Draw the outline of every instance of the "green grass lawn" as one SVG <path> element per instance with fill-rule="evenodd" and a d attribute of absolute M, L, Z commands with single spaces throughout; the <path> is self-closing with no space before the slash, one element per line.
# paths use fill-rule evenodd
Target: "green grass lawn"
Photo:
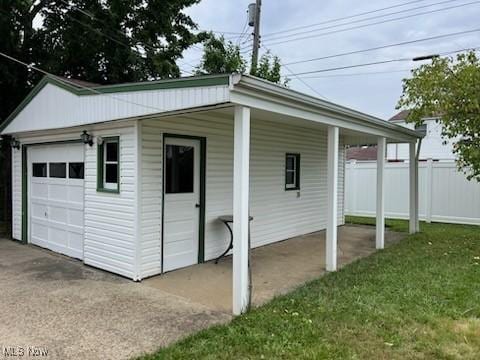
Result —
<path fill-rule="evenodd" d="M 480 227 L 421 223 L 421 232 L 369 257 L 348 265 L 336 273 L 331 273 L 301 287 L 289 294 L 275 299 L 266 305 L 235 319 L 228 325 L 211 327 L 143 359 L 196 359 L 200 358 L 231 359 L 283 358 L 340 359 L 480 359 Z M 407 221 L 387 220 L 387 225 L 391 230 L 406 231 L 408 225 Z M 348 223 L 373 223 L 371 218 L 347 218 Z"/>

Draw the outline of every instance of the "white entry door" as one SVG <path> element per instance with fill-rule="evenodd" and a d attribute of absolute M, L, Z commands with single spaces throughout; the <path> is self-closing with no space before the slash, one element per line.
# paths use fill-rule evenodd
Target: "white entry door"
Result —
<path fill-rule="evenodd" d="M 163 261 L 163 271 L 169 271 L 198 263 L 199 241 L 200 188 L 200 140 L 177 138 L 165 138 L 164 150 L 165 154 L 164 173 L 164 202 Z"/>
<path fill-rule="evenodd" d="M 29 185 L 28 187 L 29 241 L 33 244 L 79 259 L 83 259 L 84 217 L 84 144 L 63 144 L 61 145 L 45 145 L 29 147 L 27 152 Z"/>

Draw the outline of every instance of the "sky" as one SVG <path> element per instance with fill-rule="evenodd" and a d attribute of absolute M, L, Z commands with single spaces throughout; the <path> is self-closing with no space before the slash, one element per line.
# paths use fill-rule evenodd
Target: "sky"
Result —
<path fill-rule="evenodd" d="M 367 1 L 345 0 L 262 0 L 261 18 L 262 53 L 269 49 L 273 55 L 279 56 L 283 64 L 380 46 L 471 30 L 479 28 L 480 1 L 470 0 L 373 0 Z M 402 92 L 402 79 L 409 76 L 409 70 L 423 63 L 409 60 L 415 57 L 432 54 L 442 54 L 462 49 L 480 47 L 480 31 L 459 35 L 322 60 L 283 66 L 282 73 L 290 78 L 289 86 L 293 89 L 331 101 L 387 120 L 396 113 L 395 106 Z M 203 0 L 185 11 L 198 25 L 199 29 L 223 32 L 225 37 L 240 45 L 249 60 L 250 54 L 252 29 L 246 26 L 248 1 L 242 0 Z M 202 53 L 199 47 L 187 51 L 179 65 L 186 71 L 192 71 L 192 66 L 199 63 Z M 302 81 L 289 74 L 294 74 L 401 58 L 407 60 L 354 68 L 301 75 Z M 359 16 L 354 15 L 384 8 L 394 6 L 390 9 Z M 294 31 L 271 34 L 299 27 L 305 27 Z M 350 16 L 355 16 L 338 22 L 332 20 Z M 362 26 L 376 22 L 385 22 L 370 26 Z M 396 20 L 391 19 L 407 16 L 412 17 Z M 310 33 L 292 35 L 306 30 Z M 410 15 L 429 12 L 415 17 Z M 314 27 L 305 26 L 322 23 Z M 357 29 L 340 31 L 352 27 Z M 246 30 L 245 36 L 239 36 Z M 306 40 L 299 37 L 311 37 Z M 337 31 L 331 34 L 324 33 Z"/>

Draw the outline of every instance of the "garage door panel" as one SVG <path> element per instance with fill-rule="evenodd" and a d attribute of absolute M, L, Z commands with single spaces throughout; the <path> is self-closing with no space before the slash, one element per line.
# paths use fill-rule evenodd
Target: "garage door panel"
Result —
<path fill-rule="evenodd" d="M 67 225 L 68 219 L 67 213 L 65 207 L 63 207 L 49 206 L 48 213 L 48 217 L 50 221 L 56 222 L 61 224 L 62 225 Z"/>
<path fill-rule="evenodd" d="M 83 236 L 84 232 L 83 230 L 83 226 L 74 226 L 70 224 L 69 224 L 67 228 L 68 232 L 74 234 L 79 234 Z"/>
<path fill-rule="evenodd" d="M 44 204 L 40 203 L 31 203 L 31 209 L 32 217 L 37 218 L 44 218 L 46 213 L 47 213 L 48 208 L 49 207 Z"/>
<path fill-rule="evenodd" d="M 32 146 L 28 149 L 29 199 L 30 213 L 29 236 L 32 243 L 72 257 L 83 259 L 84 223 L 84 179 L 69 179 L 69 163 L 84 162 L 84 150 L 82 144 L 63 144 L 59 145 Z M 47 173 L 39 171 L 33 176 L 33 163 L 46 164 Z M 53 177 L 50 176 L 65 176 L 65 178 Z M 62 170 L 66 169 L 66 173 Z"/>
<path fill-rule="evenodd" d="M 35 237 L 44 241 L 46 241 L 48 238 L 48 225 L 46 222 L 43 224 L 39 222 L 33 222 L 32 225 L 32 235 L 33 233 Z"/>
<path fill-rule="evenodd" d="M 68 243 L 68 233 L 66 230 L 56 227 L 49 226 L 49 242 L 50 242 L 58 246 L 65 247 L 67 247 Z"/>
<path fill-rule="evenodd" d="M 74 202 L 81 203 L 83 208 L 83 203 L 84 191 L 83 186 L 73 185 L 73 186 L 69 184 L 68 191 L 68 199 L 66 199 L 70 202 Z"/>
<path fill-rule="evenodd" d="M 83 253 L 83 234 L 78 234 L 72 233 L 70 232 L 68 236 L 69 238 L 69 240 L 68 247 L 78 252 Z"/>
<path fill-rule="evenodd" d="M 41 198 L 45 199 L 48 198 L 48 186 L 46 183 L 32 182 L 31 187 L 31 194 L 32 198 Z"/>
<path fill-rule="evenodd" d="M 54 207 L 61 208 L 65 210 L 72 209 L 77 210 L 83 213 L 83 207 L 84 209 L 83 203 L 79 203 L 66 201 L 62 200 L 47 200 L 36 198 L 38 199 L 31 199 L 36 202 L 35 203 L 39 204 L 40 203 L 48 206 L 49 207 Z"/>
<path fill-rule="evenodd" d="M 68 188 L 66 184 L 50 184 L 48 187 L 48 195 L 50 200 L 67 201 L 68 201 L 68 192 L 67 190 Z"/>

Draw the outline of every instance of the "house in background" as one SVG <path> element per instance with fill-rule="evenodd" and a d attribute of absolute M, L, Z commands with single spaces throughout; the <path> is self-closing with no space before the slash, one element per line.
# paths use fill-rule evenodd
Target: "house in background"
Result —
<path fill-rule="evenodd" d="M 257 247 L 326 228 L 326 270 L 335 271 L 337 267 L 337 225 L 344 223 L 345 145 L 376 143 L 384 154 L 388 143 L 408 142 L 410 158 L 410 232 L 418 232 L 418 163 L 415 157 L 415 148 L 421 136 L 410 129 L 246 75 L 225 74 L 106 86 L 73 83 L 54 77 L 45 77 L 0 128 L 1 132 L 12 136 L 12 178 L 13 238 L 80 259 L 86 264 L 137 280 L 214 259 L 225 251 L 230 240 L 219 216 L 233 216 L 233 310 L 236 315 L 246 310 L 249 288 L 249 246 Z M 385 159 L 380 157 L 377 168 L 377 219 L 376 246 L 383 249 L 384 239 L 383 175 Z"/>
<path fill-rule="evenodd" d="M 387 121 L 419 132 L 426 135 L 422 140 L 419 159 L 420 161 L 430 159 L 437 161 L 446 161 L 451 162 L 455 160 L 455 155 L 453 154 L 451 141 L 442 139 L 441 133 L 442 129 L 442 124 L 437 121 L 438 117 L 425 118 L 423 124 L 420 126 L 405 122 L 409 112 L 407 109 L 398 113 Z M 376 145 L 362 145 L 360 146 L 354 146 L 347 148 L 346 157 L 347 161 L 353 160 L 362 161 L 376 161 L 377 157 Z M 391 162 L 408 161 L 409 155 L 409 150 L 408 145 L 399 143 L 392 143 L 387 145 L 387 150 L 386 154 L 387 160 Z"/>
<path fill-rule="evenodd" d="M 468 181 L 464 173 L 457 168 L 451 142 L 445 144 L 441 136 L 441 124 L 437 122 L 435 117 L 424 119 L 424 124 L 415 128 L 414 124 L 407 124 L 405 120 L 409 111 L 402 111 L 391 118 L 389 122 L 426 134 L 421 143 L 419 174 L 420 193 L 419 202 L 420 218 L 428 222 L 436 221 L 443 222 L 480 225 L 480 185 L 475 181 Z M 376 199 L 370 194 L 374 193 L 377 153 L 375 145 L 347 147 L 347 160 L 345 180 L 345 214 L 356 216 L 371 216 L 375 215 Z M 400 143 L 389 143 L 387 147 L 387 156 L 388 162 L 385 168 L 386 186 L 385 208 L 387 216 L 391 218 L 407 219 L 409 215 L 408 183 L 409 171 L 409 148 Z"/>
<path fill-rule="evenodd" d="M 414 130 L 422 132 L 426 135 L 422 140 L 420 152 L 419 160 L 424 160 L 431 159 L 439 161 L 455 161 L 455 156 L 452 150 L 452 142 L 447 140 L 442 139 L 441 133 L 442 131 L 442 124 L 438 121 L 438 117 L 434 117 L 424 118 L 422 126 L 415 126 L 414 124 L 405 122 L 409 112 L 407 109 L 398 113 L 388 120 L 390 122 Z M 408 147 L 403 144 L 387 144 L 387 161 L 404 161 L 408 160 Z"/>
<path fill-rule="evenodd" d="M 346 160 L 348 161 L 352 160 L 363 161 L 377 161 L 377 146 L 371 145 L 362 145 L 360 146 L 352 146 L 347 148 L 346 153 Z"/>

